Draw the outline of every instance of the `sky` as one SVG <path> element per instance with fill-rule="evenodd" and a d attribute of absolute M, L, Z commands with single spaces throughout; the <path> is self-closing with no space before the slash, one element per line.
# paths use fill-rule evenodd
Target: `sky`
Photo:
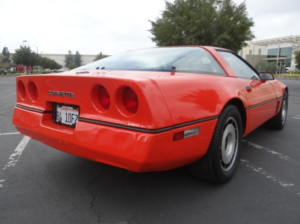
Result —
<path fill-rule="evenodd" d="M 151 41 L 151 34 L 148 30 L 152 28 L 149 20 L 154 20 L 160 16 L 165 7 L 165 0 L 25 0 L 0 0 L 0 19 L 1 23 L 0 38 L 0 51 L 6 46 L 12 54 L 21 45 L 25 44 L 30 47 L 34 51 L 45 54 L 66 54 L 69 50 L 73 53 L 79 51 L 81 55 L 88 54 L 96 54 L 101 53 L 111 55 L 130 50 L 143 48 L 154 47 L 155 43 Z M 248 16 L 252 18 L 255 24 L 252 30 L 256 36 L 254 40 L 258 40 L 293 35 L 300 35 L 300 24 L 299 20 L 300 8 L 300 0 L 246 0 Z M 234 3 L 240 4 L 245 0 L 233 0 Z"/>

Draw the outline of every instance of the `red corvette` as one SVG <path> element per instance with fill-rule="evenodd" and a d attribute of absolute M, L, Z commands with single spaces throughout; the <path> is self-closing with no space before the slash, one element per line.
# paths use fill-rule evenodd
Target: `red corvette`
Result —
<path fill-rule="evenodd" d="M 171 169 L 189 164 L 189 169 L 192 174 L 202 179 L 217 183 L 224 183 L 232 177 L 238 165 L 242 139 L 246 135 L 264 123 L 275 129 L 282 129 L 286 122 L 288 103 L 288 88 L 269 73 L 259 73 L 241 58 L 229 50 L 213 47 L 189 46 L 187 47 L 165 47 L 132 51 L 109 57 L 61 74 L 21 76 L 17 78 L 17 102 L 14 110 L 13 123 L 21 133 L 62 151 L 96 161 L 138 172 L 159 171 Z"/>

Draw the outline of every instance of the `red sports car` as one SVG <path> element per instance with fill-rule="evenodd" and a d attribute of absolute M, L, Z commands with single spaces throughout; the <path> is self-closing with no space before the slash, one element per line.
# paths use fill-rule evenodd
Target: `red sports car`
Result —
<path fill-rule="evenodd" d="M 188 46 L 184 47 L 165 47 L 130 51 L 103 59 L 64 73 L 47 75 L 30 75 L 18 77 L 16 82 L 17 94 L 17 102 L 14 110 L 13 123 L 21 133 L 62 151 L 96 161 L 127 169 L 136 172 L 161 171 L 187 165 L 192 174 L 202 179 L 217 183 L 224 183 L 232 177 L 238 165 L 242 141 L 243 137 L 264 123 L 275 129 L 282 129 L 286 122 L 288 103 L 288 88 L 269 73 L 259 73 L 246 62 L 232 51 L 215 47 L 197 46 Z"/>

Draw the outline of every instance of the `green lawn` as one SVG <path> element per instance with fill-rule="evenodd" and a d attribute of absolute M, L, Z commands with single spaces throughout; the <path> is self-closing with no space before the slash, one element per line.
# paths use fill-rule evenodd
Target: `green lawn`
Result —
<path fill-rule="evenodd" d="M 277 74 L 273 76 L 277 77 L 281 77 L 296 78 L 300 78 L 300 74 Z"/>

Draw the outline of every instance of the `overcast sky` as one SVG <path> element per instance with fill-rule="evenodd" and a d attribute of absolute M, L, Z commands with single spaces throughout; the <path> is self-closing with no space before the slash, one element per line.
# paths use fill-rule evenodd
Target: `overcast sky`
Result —
<path fill-rule="evenodd" d="M 69 49 L 74 53 L 78 50 L 82 54 L 97 54 L 101 51 L 105 54 L 111 55 L 129 50 L 156 46 L 150 39 L 151 33 L 148 31 L 151 27 L 149 21 L 159 17 L 165 8 L 165 4 L 164 0 L 25 0 L 0 0 L 0 51 L 6 45 L 11 53 L 27 40 L 27 44 L 31 46 L 32 50 L 45 53 L 53 53 L 66 54 Z M 254 20 L 255 24 L 253 30 L 257 40 L 293 35 L 300 35 L 300 0 L 246 0 L 247 10 L 250 17 Z M 240 4 L 244 0 L 233 0 L 235 3 Z"/>

